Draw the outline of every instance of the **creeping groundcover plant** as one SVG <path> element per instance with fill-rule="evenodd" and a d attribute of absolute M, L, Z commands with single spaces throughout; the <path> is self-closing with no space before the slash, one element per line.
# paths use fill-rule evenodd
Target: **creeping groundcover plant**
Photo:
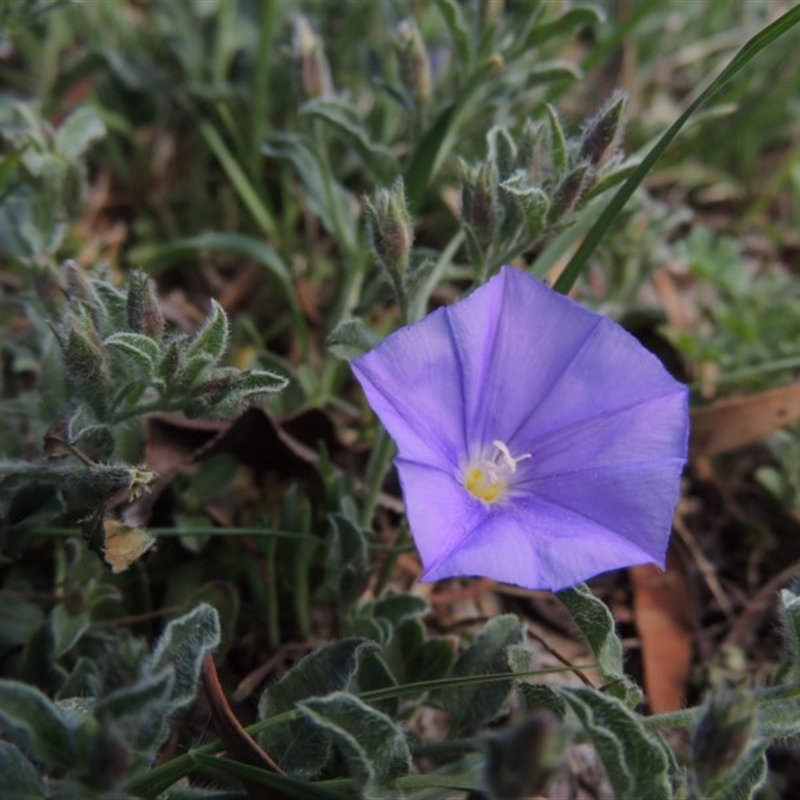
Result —
<path fill-rule="evenodd" d="M 610 569 L 650 562 L 663 566 L 688 438 L 687 392 L 639 342 L 616 323 L 587 309 L 517 268 L 507 267 L 461 302 L 437 310 L 416 324 L 398 330 L 352 364 L 368 400 L 399 447 L 396 462 L 403 489 L 409 523 L 424 565 L 423 581 L 476 574 L 529 588 L 559 590 Z"/>

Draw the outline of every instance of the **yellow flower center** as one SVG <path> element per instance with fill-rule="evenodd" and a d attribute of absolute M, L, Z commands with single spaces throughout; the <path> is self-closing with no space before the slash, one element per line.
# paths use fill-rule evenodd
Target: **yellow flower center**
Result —
<path fill-rule="evenodd" d="M 464 471 L 463 483 L 468 492 L 478 499 L 487 504 L 492 504 L 503 498 L 507 494 L 511 477 L 517 470 L 517 466 L 520 461 L 530 458 L 532 454 L 525 454 L 515 457 L 511 453 L 507 445 L 498 439 L 491 442 L 497 451 L 490 458 L 482 457 L 471 460 Z"/>

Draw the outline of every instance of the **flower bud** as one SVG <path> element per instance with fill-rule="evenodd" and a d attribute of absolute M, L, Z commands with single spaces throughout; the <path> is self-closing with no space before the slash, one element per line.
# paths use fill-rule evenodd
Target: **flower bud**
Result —
<path fill-rule="evenodd" d="M 692 756 L 695 772 L 701 788 L 707 787 L 711 782 L 735 765 L 750 743 L 755 724 L 756 703 L 751 693 L 724 686 L 712 695 L 706 706 L 705 711 L 693 733 L 692 740 Z"/>
<path fill-rule="evenodd" d="M 465 168 L 463 174 L 461 211 L 462 221 L 472 227 L 481 245 L 486 246 L 493 241 L 497 229 L 499 218 L 499 208 L 497 198 L 497 173 L 496 166 L 491 162 L 485 162 L 478 165 Z"/>
<path fill-rule="evenodd" d="M 588 124 L 583 133 L 580 144 L 579 157 L 588 161 L 591 165 L 596 166 L 602 163 L 617 148 L 624 129 L 624 114 L 628 101 L 628 96 L 623 92 L 617 92 L 601 110 Z"/>
<path fill-rule="evenodd" d="M 300 91 L 304 100 L 321 97 L 326 98 L 332 97 L 334 93 L 330 70 L 325 54 L 323 42 L 315 32 L 305 16 L 299 14 L 295 19 L 292 47 L 292 55 Z"/>
<path fill-rule="evenodd" d="M 398 178 L 390 189 L 380 188 L 370 196 L 364 198 L 364 207 L 372 249 L 381 265 L 387 270 L 395 282 L 401 281 L 408 267 L 414 236 L 412 221 L 407 206 L 402 178 Z"/>
<path fill-rule="evenodd" d="M 529 717 L 512 729 L 487 737 L 486 742 L 487 753 L 484 780 L 487 796 L 493 800 L 503 800 L 507 798 L 524 798 L 543 793 L 547 783 L 557 767 L 556 748 L 556 726 L 554 717 L 549 712 L 542 712 Z"/>
<path fill-rule="evenodd" d="M 409 18 L 400 23 L 396 29 L 395 40 L 400 66 L 401 76 L 406 87 L 411 93 L 418 109 L 425 107 L 431 96 L 431 70 L 429 56 L 418 27 L 413 19 Z"/>
<path fill-rule="evenodd" d="M 544 191 L 540 188 L 531 184 L 529 177 L 525 172 L 520 171 L 499 186 L 505 194 L 513 198 L 518 214 L 525 221 L 529 238 L 534 238 L 540 234 L 545 226 L 549 208 L 549 199 Z"/>
<path fill-rule="evenodd" d="M 75 260 L 68 259 L 61 264 L 64 277 L 65 293 L 70 305 L 77 310 L 83 309 L 91 318 L 97 328 L 102 328 L 106 318 L 106 310 L 92 283 L 87 277 L 82 267 Z"/>
<path fill-rule="evenodd" d="M 155 340 L 160 342 L 163 335 L 165 321 L 162 313 L 151 282 L 143 271 L 137 269 L 132 272 L 127 297 L 127 317 L 129 326 L 134 332 L 144 334 Z"/>
<path fill-rule="evenodd" d="M 503 11 L 504 4 L 504 0 L 480 0 L 480 14 L 483 24 L 488 27 L 496 25 Z"/>
<path fill-rule="evenodd" d="M 549 218 L 550 223 L 557 222 L 576 207 L 586 188 L 591 172 L 589 163 L 583 163 L 569 171 L 556 188 L 551 199 Z"/>
<path fill-rule="evenodd" d="M 107 372 L 107 364 L 106 355 L 99 336 L 94 326 L 88 318 L 81 319 L 73 313 L 68 320 L 62 346 L 67 370 L 70 377 L 82 385 L 88 386 L 105 379 Z"/>
<path fill-rule="evenodd" d="M 517 141 L 517 151 L 515 163 L 516 168 L 526 171 L 533 184 L 540 184 L 550 177 L 553 168 L 548 159 L 548 144 L 546 132 L 543 125 L 528 119 L 525 123 L 522 131 Z"/>

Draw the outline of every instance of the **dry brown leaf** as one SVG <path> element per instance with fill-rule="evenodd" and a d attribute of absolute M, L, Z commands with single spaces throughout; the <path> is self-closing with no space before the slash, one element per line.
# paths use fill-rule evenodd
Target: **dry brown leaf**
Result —
<path fill-rule="evenodd" d="M 800 420 L 800 383 L 794 383 L 787 386 L 768 390 L 749 396 L 720 401 L 706 407 L 692 411 L 691 420 L 690 452 L 692 457 L 708 456 L 730 451 L 759 441 L 774 432 Z"/>
<path fill-rule="evenodd" d="M 633 610 L 642 650 L 645 688 L 652 713 L 659 713 L 681 709 L 685 700 L 685 691 L 692 663 L 693 646 L 690 613 L 686 606 L 688 594 L 681 572 L 675 568 L 664 572 L 654 565 L 643 565 L 630 568 L 629 573 L 632 581 L 634 594 Z"/>

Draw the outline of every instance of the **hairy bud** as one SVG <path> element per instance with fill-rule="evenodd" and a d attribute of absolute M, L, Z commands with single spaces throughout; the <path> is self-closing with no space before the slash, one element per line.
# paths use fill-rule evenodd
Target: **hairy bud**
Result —
<path fill-rule="evenodd" d="M 594 166 L 601 164 L 608 156 L 613 154 L 619 144 L 624 128 L 624 114 L 628 101 L 628 96 L 623 92 L 617 92 L 601 110 L 588 124 L 583 133 L 580 144 L 579 157 L 586 160 Z"/>
<path fill-rule="evenodd" d="M 756 705 L 752 693 L 724 687 L 714 693 L 706 705 L 705 711 L 693 733 L 692 740 L 692 759 L 700 787 L 705 787 L 736 764 L 749 745 L 754 730 Z"/>
<path fill-rule="evenodd" d="M 395 40 L 400 66 L 401 76 L 406 87 L 411 93 L 418 108 L 424 108 L 430 98 L 432 82 L 430 62 L 427 50 L 418 27 L 412 18 L 401 21 L 395 32 Z"/>
<path fill-rule="evenodd" d="M 470 225 L 475 233 L 481 245 L 485 246 L 493 241 L 497 229 L 499 218 L 499 208 L 497 200 L 497 171 L 494 162 L 485 162 L 476 166 L 466 167 L 463 171 L 461 213 L 463 222 Z"/>
<path fill-rule="evenodd" d="M 525 123 L 522 131 L 517 141 L 517 151 L 515 163 L 516 168 L 525 171 L 533 184 L 540 184 L 549 178 L 552 172 L 552 165 L 549 160 L 547 133 L 543 125 L 528 119 Z"/>
<path fill-rule="evenodd" d="M 503 12 L 504 0 L 480 0 L 480 12 L 483 23 L 487 26 L 491 26 L 496 25 Z"/>
<path fill-rule="evenodd" d="M 144 334 L 155 340 L 160 342 L 164 331 L 165 321 L 151 282 L 143 271 L 135 270 L 131 273 L 127 299 L 127 317 L 129 326 L 134 332 Z"/>
<path fill-rule="evenodd" d="M 80 385 L 89 386 L 105 380 L 107 373 L 107 358 L 99 336 L 91 320 L 87 317 L 82 319 L 72 313 L 66 324 L 66 332 L 63 336 L 62 345 L 67 371 L 70 377 Z"/>
<path fill-rule="evenodd" d="M 325 55 L 323 42 L 313 29 L 305 16 L 299 15 L 295 18 L 292 48 L 292 55 L 300 91 L 304 99 L 323 98 L 332 97 L 334 93 L 332 80 L 329 65 Z"/>
<path fill-rule="evenodd" d="M 589 163 L 584 163 L 577 166 L 568 172 L 556 188 L 552 196 L 549 217 L 551 223 L 557 222 L 576 207 L 587 187 L 591 173 Z"/>
<path fill-rule="evenodd" d="M 555 718 L 549 712 L 542 712 L 529 717 L 512 729 L 486 738 L 487 753 L 484 780 L 488 797 L 492 800 L 529 797 L 543 792 L 557 765 L 555 750 L 556 734 Z"/>
<path fill-rule="evenodd" d="M 412 221 L 408 210 L 402 178 L 398 178 L 390 189 L 380 188 L 370 196 L 364 198 L 364 208 L 371 245 L 376 257 L 383 268 L 387 270 L 395 283 L 401 282 L 408 267 L 414 236 Z"/>

